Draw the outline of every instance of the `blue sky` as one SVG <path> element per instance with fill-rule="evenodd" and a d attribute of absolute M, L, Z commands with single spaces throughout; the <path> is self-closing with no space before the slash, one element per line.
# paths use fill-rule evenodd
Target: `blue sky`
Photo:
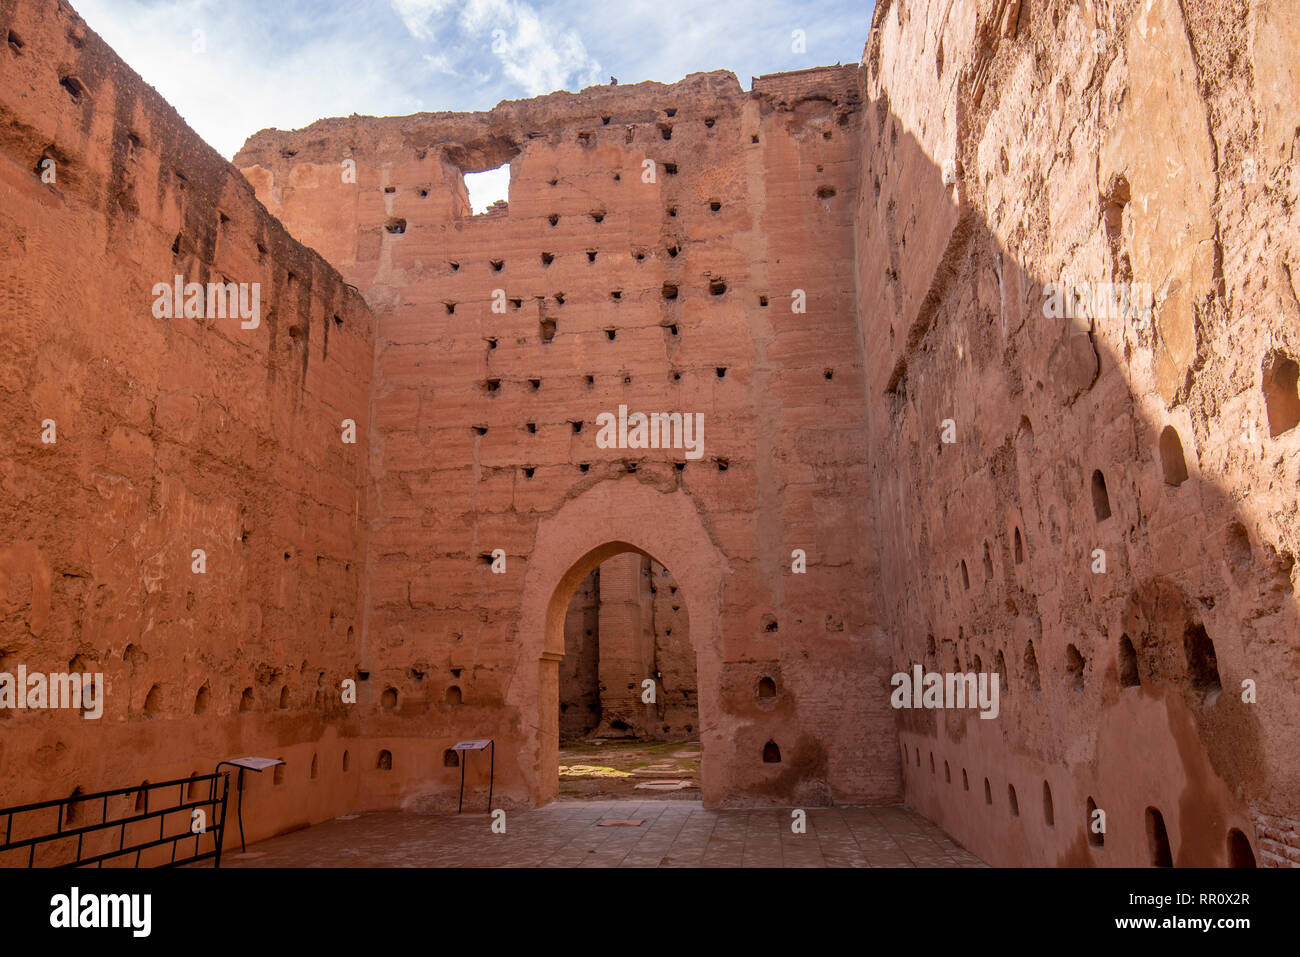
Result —
<path fill-rule="evenodd" d="M 401 115 L 421 110 L 487 110 L 498 102 L 606 82 L 675 81 L 696 70 L 731 69 L 746 89 L 753 75 L 859 60 L 869 27 L 874 0 L 822 0 L 813 4 L 779 0 L 724 2 L 660 0 L 579 0 L 361 0 L 333 3 L 280 0 L 72 0 L 81 16 L 219 152 L 231 158 L 249 135 L 263 128 L 297 129 L 323 117 L 352 114 Z M 794 51 L 793 31 L 804 30 L 806 51 Z"/>

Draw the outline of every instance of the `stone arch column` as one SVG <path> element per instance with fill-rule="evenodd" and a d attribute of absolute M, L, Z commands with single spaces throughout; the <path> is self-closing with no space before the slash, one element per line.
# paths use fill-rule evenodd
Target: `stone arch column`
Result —
<path fill-rule="evenodd" d="M 705 805 L 715 805 L 722 797 L 726 772 L 719 760 L 723 754 L 720 704 L 722 587 L 727 570 L 725 558 L 708 533 L 696 502 L 681 489 L 665 492 L 629 476 L 598 484 L 570 501 L 539 524 L 524 583 L 516 635 L 519 651 L 506 702 L 523 720 L 523 752 L 535 754 L 535 761 L 522 763 L 530 792 L 538 805 L 558 797 L 558 664 L 564 653 L 564 616 L 578 583 L 605 560 L 628 550 L 645 554 L 671 570 L 689 613 L 698 680 L 700 733 L 703 756 L 701 789 Z"/>

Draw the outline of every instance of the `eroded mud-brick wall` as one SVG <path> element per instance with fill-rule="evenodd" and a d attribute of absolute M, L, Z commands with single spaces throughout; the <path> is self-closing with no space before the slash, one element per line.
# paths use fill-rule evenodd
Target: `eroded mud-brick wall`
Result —
<path fill-rule="evenodd" d="M 345 740 L 355 726 L 341 703 L 339 680 L 355 672 L 359 645 L 372 333 L 367 305 L 320 256 L 294 241 L 256 200 L 244 177 L 202 141 L 64 3 L 8 2 L 0 11 L 0 282 L 0 671 L 103 673 L 103 717 L 88 721 L 75 710 L 0 710 L 0 806 L 187 776 L 244 753 L 285 758 L 282 774 L 250 775 L 244 811 L 249 838 L 326 818 L 351 807 L 360 777 L 356 755 L 344 773 Z M 260 318 L 255 328 L 241 328 L 241 318 L 154 318 L 154 284 L 186 282 L 260 283 Z M 344 418 L 358 422 L 356 444 L 341 442 Z"/>
<path fill-rule="evenodd" d="M 488 113 L 324 120 L 296 133 L 266 131 L 251 138 L 236 160 L 269 208 L 362 290 L 380 317 L 374 378 L 369 596 L 363 660 L 411 708 L 361 717 L 366 733 L 395 756 L 390 782 L 373 800 L 445 803 L 454 796 L 458 773 L 442 767 L 441 752 L 460 737 L 496 736 L 498 792 L 517 802 L 554 794 L 555 664 L 564 653 L 563 618 L 572 588 L 619 544 L 637 547 L 670 569 L 680 586 L 697 662 L 705 801 L 892 801 L 900 793 L 897 751 L 887 699 L 886 643 L 861 576 L 871 574 L 864 393 L 853 293 L 853 233 L 860 120 L 857 65 L 758 78 L 747 93 L 730 73 L 697 74 L 673 85 L 645 83 L 504 103 Z M 596 416 L 628 411 L 700 413 L 704 421 L 702 458 L 678 449 L 598 449 Z M 471 217 L 462 174 L 511 163 L 509 207 Z M 509 556 L 506 574 L 492 573 L 490 555 L 498 547 Z M 794 550 L 806 551 L 808 573 L 792 574 Z M 570 569 L 557 612 L 547 605 Z"/>
<path fill-rule="evenodd" d="M 601 719 L 601 700 L 598 669 L 599 639 L 599 569 L 586 577 L 575 592 L 566 614 L 564 636 L 566 654 L 559 666 L 559 699 L 560 703 L 559 730 L 562 739 L 583 737 L 596 729 Z"/>
<path fill-rule="evenodd" d="M 972 712 L 900 711 L 907 801 L 994 864 L 1204 865 L 1300 863 L 1300 693 L 1297 689 L 1300 436 L 1294 366 L 1300 351 L 1296 157 L 1300 96 L 1292 55 L 1300 39 L 1289 3 L 1152 0 L 1110 3 L 880 1 L 864 60 L 865 100 L 857 236 L 859 308 L 866 346 L 875 516 L 881 554 L 879 592 L 899 668 L 1000 671 L 1004 684 L 996 720 Z M 1092 316 L 1049 318 L 1043 311 L 1047 283 L 1147 283 L 1156 301 L 1150 321 L 1098 309 Z M 1105 834 L 1090 830 L 1093 807 L 1105 813 Z M 942 441 L 943 421 L 955 425 L 955 443 Z"/>

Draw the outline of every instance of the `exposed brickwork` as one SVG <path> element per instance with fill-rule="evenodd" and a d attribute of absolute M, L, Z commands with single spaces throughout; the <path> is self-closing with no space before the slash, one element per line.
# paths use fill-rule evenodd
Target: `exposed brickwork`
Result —
<path fill-rule="evenodd" d="M 487 114 L 331 119 L 296 133 L 265 132 L 253 137 L 236 159 L 269 207 L 363 290 L 379 314 L 371 493 L 370 598 L 365 657 L 396 683 L 415 654 L 467 669 L 465 710 L 404 719 L 404 772 L 393 785 L 437 802 L 455 782 L 432 759 L 458 737 L 494 734 L 507 744 L 498 763 L 500 794 L 519 801 L 553 793 L 549 723 L 556 721 L 546 661 L 563 653 L 562 628 L 533 624 L 556 594 L 567 608 L 570 570 L 588 573 L 607 542 L 631 543 L 671 570 L 679 584 L 696 656 L 705 801 L 894 800 L 900 792 L 871 597 L 855 584 L 871 564 L 861 502 L 866 494 L 860 348 L 853 312 L 852 244 L 858 119 L 857 67 L 851 66 L 767 78 L 749 94 L 727 73 L 697 74 L 677 84 L 623 85 L 502 104 Z M 632 411 L 702 413 L 704 457 L 687 459 L 683 450 L 597 449 L 595 417 L 622 404 Z M 509 208 L 469 217 L 460 173 L 512 162 Z M 724 584 L 717 590 L 683 564 L 690 535 L 709 540 L 701 559 Z M 499 546 L 508 552 L 511 572 L 501 576 L 465 560 Z M 762 675 L 781 675 L 779 705 L 755 700 Z M 807 550 L 809 574 L 791 574 L 794 549 Z M 356 184 L 339 175 L 345 158 L 356 162 Z M 560 551 L 544 544 L 546 527 L 559 528 Z M 769 741 L 780 746 L 781 763 L 762 760 Z M 496 289 L 504 291 L 505 312 L 491 310 Z"/>
<path fill-rule="evenodd" d="M 1276 57 L 1297 38 L 1278 3 L 1122 2 L 1097 10 L 1051 0 L 1021 5 L 1018 26 L 1000 20 L 1008 4 L 879 3 L 866 58 L 858 244 L 858 291 L 871 387 L 873 486 L 882 555 L 880 593 L 899 669 L 998 670 L 1005 681 L 999 718 L 986 721 L 969 712 L 899 712 L 907 800 L 992 864 L 1149 865 L 1154 858 L 1146 817 L 1161 813 L 1175 865 L 1229 864 L 1231 829 L 1241 830 L 1259 863 L 1294 860 L 1281 827 L 1274 838 L 1251 823 L 1296 816 L 1299 787 L 1296 554 L 1300 549 L 1300 429 L 1271 435 L 1268 374 L 1278 352 L 1294 358 L 1300 348 L 1293 271 L 1300 254 L 1295 230 L 1278 228 L 1300 196 L 1294 167 L 1300 86 Z M 1124 317 L 1048 318 L 1043 311 L 1045 285 L 1063 280 L 1150 283 L 1155 313 L 1146 327 Z M 1088 800 L 1106 813 L 1105 843 L 1088 841 Z M 1242 701 L 1246 679 L 1257 684 L 1257 703 Z M 955 422 L 956 442 L 940 440 L 945 419 Z M 1106 572 L 1094 573 L 1096 549 L 1105 551 Z"/>
<path fill-rule="evenodd" d="M 250 837 L 329 818 L 350 808 L 359 775 L 342 771 L 342 753 L 358 722 L 342 705 L 338 682 L 356 669 L 363 597 L 365 492 L 372 343 L 371 315 L 364 302 L 319 255 L 294 240 L 258 203 L 244 177 L 203 142 L 64 4 L 19 1 L 0 7 L 0 35 L 16 37 L 0 53 L 0 342 L 0 486 L 0 671 L 104 673 L 106 689 L 103 718 L 86 721 L 75 711 L 0 711 L 0 806 L 211 771 L 218 760 L 249 752 L 285 757 L 296 773 L 281 786 L 258 774 L 247 798 Z M 239 319 L 154 318 L 152 286 L 178 275 L 195 282 L 261 283 L 261 324 L 244 330 Z M 359 422 L 356 445 L 340 441 L 345 417 Z M 53 183 L 40 179 L 42 158 L 55 159 Z M 206 573 L 193 572 L 193 549 L 206 552 Z M 45 419 L 55 420 L 55 443 L 41 442 Z M 315 755 L 320 776 L 307 776 Z"/>

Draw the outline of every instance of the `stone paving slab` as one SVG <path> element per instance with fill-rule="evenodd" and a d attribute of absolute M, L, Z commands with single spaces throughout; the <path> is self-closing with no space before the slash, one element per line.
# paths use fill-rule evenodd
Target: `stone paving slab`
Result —
<path fill-rule="evenodd" d="M 840 807 L 807 809 L 806 833 L 794 834 L 790 808 L 704 809 L 698 801 L 621 799 L 606 801 L 558 801 L 539 809 L 508 812 L 506 834 L 493 834 L 489 814 L 424 814 L 394 811 L 352 815 L 256 843 L 246 855 L 226 852 L 222 867 L 982 867 L 986 865 L 926 819 L 903 807 Z M 643 820 L 639 827 L 601 827 L 601 820 Z"/>

